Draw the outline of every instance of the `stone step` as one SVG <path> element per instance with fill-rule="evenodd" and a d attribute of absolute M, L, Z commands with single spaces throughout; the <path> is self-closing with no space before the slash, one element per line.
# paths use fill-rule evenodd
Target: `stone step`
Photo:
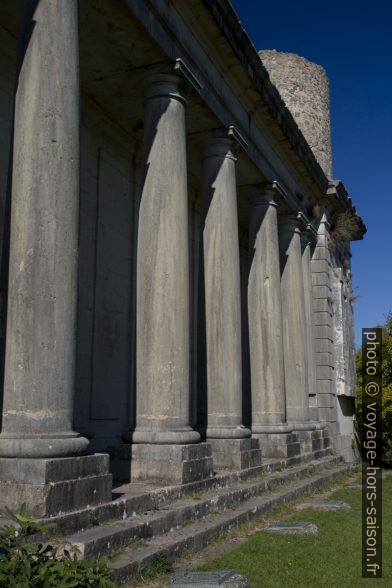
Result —
<path fill-rule="evenodd" d="M 139 514 L 134 513 L 128 516 L 125 511 L 121 518 L 106 525 L 101 525 L 67 536 L 67 541 L 79 549 L 80 557 L 101 556 L 114 549 L 121 549 L 135 539 L 147 539 L 170 531 L 196 520 L 200 520 L 214 512 L 221 512 L 227 509 L 234 509 L 242 502 L 307 476 L 314 475 L 328 467 L 337 466 L 337 458 L 331 457 L 307 464 L 293 467 L 280 472 L 272 473 L 247 481 L 241 480 L 234 482 L 228 487 L 220 487 L 209 490 L 202 496 L 187 498 L 179 498 L 171 502 L 158 505 Z"/>
<path fill-rule="evenodd" d="M 321 472 L 315 473 L 310 477 L 293 481 L 289 487 L 277 489 L 271 494 L 264 496 L 255 495 L 240 503 L 233 509 L 221 510 L 215 513 L 211 512 L 201 520 L 189 524 L 179 529 L 174 529 L 146 540 L 144 546 L 131 545 L 124 549 L 110 564 L 114 580 L 120 584 L 128 580 L 152 565 L 158 556 L 165 556 L 170 562 L 178 559 L 182 554 L 201 550 L 219 535 L 224 534 L 257 516 L 270 512 L 274 507 L 298 498 L 309 492 L 314 491 L 352 471 L 353 467 L 351 464 L 343 464 Z"/>
<path fill-rule="evenodd" d="M 341 461 L 338 457 L 334 456 L 330 447 L 318 451 L 286 458 L 264 460 L 259 466 L 239 471 L 219 471 L 212 477 L 201 481 L 169 486 L 162 486 L 140 482 L 135 482 L 117 487 L 113 491 L 113 501 L 96 506 L 92 505 L 82 510 L 66 513 L 50 518 L 50 522 L 55 525 L 43 538 L 48 537 L 52 534 L 69 534 L 84 530 L 116 520 L 121 520 L 170 503 L 174 500 L 187 497 L 216 488 L 231 486 L 236 483 L 245 481 L 259 475 L 277 471 L 316 460 L 320 461 L 324 459 Z M 43 523 L 48 519 L 41 519 Z"/>

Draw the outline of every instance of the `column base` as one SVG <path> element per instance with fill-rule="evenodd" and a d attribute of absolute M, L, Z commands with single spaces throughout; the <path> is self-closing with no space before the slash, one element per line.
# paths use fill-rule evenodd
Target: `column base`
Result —
<path fill-rule="evenodd" d="M 324 429 L 315 429 L 317 430 L 299 431 L 298 430 L 297 434 L 301 447 L 301 453 L 305 453 L 316 452 L 329 446 L 324 444 Z"/>
<path fill-rule="evenodd" d="M 211 444 L 214 463 L 214 467 L 218 469 L 225 469 L 240 470 L 247 469 L 261 465 L 261 453 L 258 439 L 248 438 L 241 439 L 208 439 L 208 443 Z"/>
<path fill-rule="evenodd" d="M 22 504 L 26 503 L 29 514 L 39 517 L 50 517 L 63 513 L 77 510 L 111 501 L 112 493 L 112 477 L 109 473 L 109 456 L 105 454 L 93 454 L 95 455 L 61 458 L 0 458 L 0 508 L 7 507 L 14 512 L 19 510 Z"/>
<path fill-rule="evenodd" d="M 129 440 L 133 443 L 141 444 L 174 445 L 176 444 L 181 445 L 186 445 L 200 442 L 200 433 L 190 428 L 179 431 L 166 431 L 146 429 L 146 430 L 137 428 L 129 434 Z"/>
<path fill-rule="evenodd" d="M 88 450 L 89 446 L 89 441 L 84 437 L 72 431 L 67 434 L 59 435 L 57 437 L 43 434 L 35 437 L 25 437 L 2 433 L 0 436 L 0 458 L 48 458 L 59 458 L 72 457 L 85 454 Z"/>
<path fill-rule="evenodd" d="M 276 424 L 252 424 L 252 436 L 258 435 L 258 434 L 291 433 L 293 428 L 286 423 L 280 423 Z"/>
<path fill-rule="evenodd" d="M 205 428 L 199 427 L 200 434 L 209 441 L 212 439 L 242 439 L 251 437 L 251 431 L 246 427 L 242 425 L 237 426 L 209 426 Z"/>
<path fill-rule="evenodd" d="M 205 443 L 183 445 L 171 444 L 132 444 L 129 449 L 130 461 L 130 481 L 147 481 L 162 484 L 184 484 L 210 478 L 213 474 L 213 465 L 210 445 Z"/>
<path fill-rule="evenodd" d="M 298 421 L 299 422 L 295 421 L 293 422 L 289 422 L 290 429 L 295 432 L 300 431 L 311 431 L 316 429 L 316 425 L 313 423 L 309 421 L 302 422 Z"/>
<path fill-rule="evenodd" d="M 296 433 L 290 433 L 256 433 L 252 436 L 258 439 L 260 443 L 260 447 L 263 458 L 291 458 L 300 455 L 301 449 L 300 442 Z"/>

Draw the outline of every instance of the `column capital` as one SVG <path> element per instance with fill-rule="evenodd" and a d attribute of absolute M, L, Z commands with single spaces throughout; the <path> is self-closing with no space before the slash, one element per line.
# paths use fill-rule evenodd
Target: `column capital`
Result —
<path fill-rule="evenodd" d="M 302 241 L 304 246 L 308 244 L 314 244 L 317 240 L 317 230 L 314 228 L 309 219 L 304 213 L 300 211 L 297 216 L 300 222 L 301 236 Z"/>
<path fill-rule="evenodd" d="M 214 157 L 223 158 L 227 157 L 235 161 L 237 160 L 237 156 L 241 150 L 246 150 L 247 143 L 239 131 L 234 125 L 230 125 L 229 127 L 210 130 L 201 134 L 200 141 L 203 148 L 203 159 Z"/>
<path fill-rule="evenodd" d="M 290 212 L 285 212 L 278 215 L 278 219 L 279 227 L 283 228 L 285 231 L 295 233 L 301 234 L 302 225 L 303 223 L 301 218 L 298 213 L 292 211 Z"/>
<path fill-rule="evenodd" d="M 252 199 L 252 208 L 256 208 L 260 206 L 274 206 L 281 209 L 281 211 L 288 210 L 287 205 L 287 194 L 283 187 L 279 183 L 277 180 L 272 182 L 266 182 L 255 185 L 249 186 L 248 192 Z"/>
<path fill-rule="evenodd" d="M 186 101 L 186 96 L 192 88 L 199 93 L 202 88 L 201 83 L 182 59 L 178 58 L 173 62 L 166 63 L 155 66 L 149 69 L 147 73 L 143 76 L 144 96 L 146 100 L 164 96 L 169 96 L 184 102 Z"/>

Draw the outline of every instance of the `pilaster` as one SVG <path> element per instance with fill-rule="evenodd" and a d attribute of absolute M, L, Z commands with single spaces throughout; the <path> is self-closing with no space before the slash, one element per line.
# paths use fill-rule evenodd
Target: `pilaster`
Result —
<path fill-rule="evenodd" d="M 336 401 L 334 387 L 333 322 L 333 306 L 331 280 L 331 256 L 329 246 L 329 224 L 326 214 L 323 214 L 318 228 L 316 245 L 311 262 L 313 294 L 313 308 L 316 366 L 316 378 L 318 413 L 320 422 L 329 427 L 330 433 L 334 434 L 336 418 Z"/>

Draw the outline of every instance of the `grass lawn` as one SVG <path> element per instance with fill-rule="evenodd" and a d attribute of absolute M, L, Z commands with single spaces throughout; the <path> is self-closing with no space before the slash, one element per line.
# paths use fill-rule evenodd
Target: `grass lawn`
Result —
<path fill-rule="evenodd" d="M 351 505 L 351 511 L 316 511 L 308 509 L 293 512 L 289 517 L 285 516 L 285 520 L 296 521 L 308 521 L 317 525 L 320 532 L 316 535 L 279 535 L 263 532 L 257 532 L 236 548 L 199 566 L 199 570 L 233 569 L 238 573 L 247 577 L 254 588 L 322 588 L 350 588 L 384 586 L 392 587 L 392 476 L 383 479 L 383 579 L 361 579 L 361 489 L 343 487 L 330 496 L 329 499 L 341 499 Z"/>

